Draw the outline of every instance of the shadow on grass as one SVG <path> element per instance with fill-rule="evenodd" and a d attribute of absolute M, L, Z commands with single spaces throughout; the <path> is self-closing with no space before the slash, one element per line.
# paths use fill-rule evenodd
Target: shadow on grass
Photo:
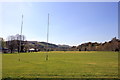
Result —
<path fill-rule="evenodd" d="M 13 78 L 7 77 L 9 78 L 4 78 L 1 80 L 120 80 L 120 79 L 116 78 Z"/>

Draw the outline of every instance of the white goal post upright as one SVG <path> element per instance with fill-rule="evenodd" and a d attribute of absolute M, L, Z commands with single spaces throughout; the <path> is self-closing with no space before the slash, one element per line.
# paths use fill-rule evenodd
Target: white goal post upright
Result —
<path fill-rule="evenodd" d="M 46 62 L 48 59 L 48 47 L 49 35 L 49 12 L 48 14 L 48 19 L 47 32 L 47 43 L 46 52 L 47 50 L 46 55 Z"/>
<path fill-rule="evenodd" d="M 19 50 L 19 62 L 21 59 L 20 58 L 21 46 L 22 35 L 23 23 L 23 15 L 22 13 L 22 17 L 21 26 L 20 37 Z"/>

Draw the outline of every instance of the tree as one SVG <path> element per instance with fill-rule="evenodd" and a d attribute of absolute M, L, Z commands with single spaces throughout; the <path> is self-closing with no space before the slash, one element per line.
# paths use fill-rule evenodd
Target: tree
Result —
<path fill-rule="evenodd" d="M 10 50 L 11 53 L 14 53 L 12 52 L 17 50 L 19 52 L 23 52 L 24 50 L 23 51 L 24 47 L 25 42 L 24 44 L 25 36 L 23 35 L 16 34 L 14 37 L 14 35 L 10 36 L 8 36 L 7 46 Z"/>
<path fill-rule="evenodd" d="M 0 42 L 2 43 L 0 43 L 2 48 L 6 48 L 6 44 L 3 38 L 0 38 Z"/>
<path fill-rule="evenodd" d="M 13 53 L 13 51 L 14 51 L 16 47 L 16 43 L 15 38 L 14 36 L 8 36 L 8 39 L 7 46 L 10 50 L 11 53 Z"/>
<path fill-rule="evenodd" d="M 17 48 L 18 52 L 24 52 L 24 48 L 25 44 L 24 39 L 25 41 L 25 36 L 23 35 L 16 34 L 15 37 L 17 44 Z"/>

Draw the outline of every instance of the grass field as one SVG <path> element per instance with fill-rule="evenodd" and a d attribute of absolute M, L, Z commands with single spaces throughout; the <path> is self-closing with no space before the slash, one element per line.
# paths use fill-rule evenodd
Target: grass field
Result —
<path fill-rule="evenodd" d="M 3 64 L 2 69 L 3 67 L 3 72 L 2 77 L 4 78 L 8 77 L 17 78 L 25 77 L 23 78 L 117 78 L 118 76 L 118 53 L 116 52 L 108 52 L 86 51 L 87 52 L 81 51 L 65 51 L 67 52 L 61 51 L 54 51 L 52 52 L 48 52 L 49 56 L 49 60 L 47 61 L 45 61 L 46 52 L 27 53 L 22 53 L 20 54 L 21 60 L 22 61 L 18 61 L 19 55 L 17 54 L 3 54 L 2 56 L 3 60 Z"/>

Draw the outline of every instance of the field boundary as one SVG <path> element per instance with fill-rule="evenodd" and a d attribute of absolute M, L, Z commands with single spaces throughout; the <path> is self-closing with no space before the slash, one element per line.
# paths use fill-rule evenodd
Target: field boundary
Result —
<path fill-rule="evenodd" d="M 4 78 L 1 80 L 120 80 L 117 78 L 13 78 L 7 77 L 9 78 Z"/>

